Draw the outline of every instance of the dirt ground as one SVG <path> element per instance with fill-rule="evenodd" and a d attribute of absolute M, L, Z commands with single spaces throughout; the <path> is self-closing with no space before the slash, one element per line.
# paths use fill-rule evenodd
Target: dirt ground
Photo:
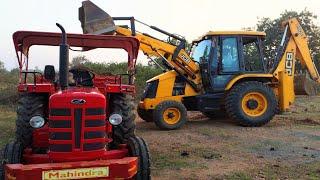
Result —
<path fill-rule="evenodd" d="M 161 131 L 152 123 L 143 122 L 141 119 L 137 119 L 137 134 L 145 139 L 149 145 L 152 161 L 152 175 L 153 179 L 320 179 L 320 97 L 298 97 L 291 111 L 275 117 L 270 123 L 265 126 L 256 128 L 248 128 L 239 126 L 228 119 L 209 119 L 198 112 L 190 112 L 188 115 L 189 121 L 185 126 L 178 130 L 170 131 Z M 0 146 L 2 147 L 8 141 L 14 132 L 14 126 L 15 112 L 4 107 L 0 107 Z"/>
<path fill-rule="evenodd" d="M 189 121 L 182 129 L 171 131 L 159 131 L 153 123 L 145 123 L 142 119 L 137 120 L 137 133 L 144 138 L 148 142 L 152 158 L 152 174 L 154 179 L 320 179 L 320 97 L 298 97 L 291 111 L 275 117 L 270 123 L 265 126 L 256 128 L 251 128 L 241 127 L 228 119 L 209 119 L 198 112 L 192 112 L 188 113 Z"/>

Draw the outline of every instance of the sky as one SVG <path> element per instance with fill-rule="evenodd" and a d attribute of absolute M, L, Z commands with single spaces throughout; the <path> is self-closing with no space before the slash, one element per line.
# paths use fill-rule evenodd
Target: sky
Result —
<path fill-rule="evenodd" d="M 241 28 L 250 27 L 254 28 L 259 18 L 265 17 L 276 18 L 283 12 L 287 10 L 301 11 L 305 8 L 315 14 L 319 17 L 316 23 L 320 25 L 320 0 L 314 0 L 221 0 L 140 0 L 91 0 L 93 2 L 112 16 L 133 16 L 137 19 L 147 23 L 147 24 L 154 25 L 170 32 L 182 35 L 189 41 L 195 39 L 210 30 L 240 30 Z M 78 9 L 81 5 L 82 0 L 2 0 L 0 7 L 1 26 L 0 29 L 0 61 L 4 62 L 6 68 L 11 69 L 18 66 L 11 35 L 16 31 L 23 30 L 59 32 L 54 23 L 58 22 L 64 26 L 67 32 L 74 33 L 83 33 L 78 18 Z M 30 67 L 33 68 L 36 66 L 42 70 L 46 64 L 58 65 L 58 48 L 49 47 L 32 47 L 30 51 Z M 91 60 L 99 62 L 107 61 L 115 61 L 125 59 L 126 55 L 123 51 L 111 51 L 98 49 L 93 52 L 87 53 L 71 53 L 71 58 L 77 55 L 85 55 Z M 141 52 L 137 61 L 146 64 L 146 57 Z M 142 28 L 143 32 L 148 33 L 148 29 Z"/>

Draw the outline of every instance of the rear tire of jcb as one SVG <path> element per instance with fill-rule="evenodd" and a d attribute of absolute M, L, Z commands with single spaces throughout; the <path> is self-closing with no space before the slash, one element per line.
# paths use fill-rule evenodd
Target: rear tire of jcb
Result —
<path fill-rule="evenodd" d="M 135 135 L 135 121 L 134 104 L 133 97 L 129 95 L 125 94 L 113 94 L 110 99 L 110 103 L 111 109 L 110 113 L 118 113 L 122 115 L 122 122 L 121 124 L 117 126 L 113 126 L 113 144 L 117 146 L 117 145 L 126 143 L 130 137 L 136 136 Z"/>
<path fill-rule="evenodd" d="M 155 123 L 160 129 L 165 130 L 172 130 L 177 129 L 184 125 L 187 121 L 187 110 L 183 104 L 179 102 L 175 101 L 164 101 L 157 105 L 153 112 L 153 119 Z M 174 108 L 179 113 L 180 117 L 175 123 L 171 124 L 168 123 L 164 118 L 164 114 L 167 109 L 169 109 L 170 108 Z"/>
<path fill-rule="evenodd" d="M 135 174 L 135 179 L 140 180 L 149 180 L 151 179 L 150 168 L 150 158 L 149 151 L 148 147 L 146 143 L 142 138 L 136 136 L 134 137 L 130 137 L 128 140 L 128 141 L 129 154 L 132 156 L 138 157 L 138 170 L 136 176 Z"/>
<path fill-rule="evenodd" d="M 140 118 L 146 122 L 153 122 L 153 110 L 146 110 L 139 107 L 137 107 L 137 112 Z"/>
<path fill-rule="evenodd" d="M 45 100 L 44 96 L 37 94 L 22 94 L 19 99 L 18 102 L 17 112 L 16 129 L 16 137 L 17 141 L 21 142 L 24 148 L 25 147 L 30 147 L 32 144 L 32 135 L 33 129 L 30 125 L 29 122 L 32 117 L 38 115 L 44 118 Z"/>
<path fill-rule="evenodd" d="M 278 105 L 277 99 L 272 89 L 268 86 L 260 82 L 254 81 L 248 81 L 250 82 L 245 82 L 238 84 L 234 87 L 230 91 L 225 100 L 225 107 L 228 114 L 231 118 L 243 126 L 252 127 L 256 127 L 264 125 L 268 123 L 274 116 L 277 110 L 277 103 Z M 254 117 L 247 115 L 244 111 L 242 107 L 242 101 L 244 96 L 249 93 L 258 93 L 262 94 L 266 101 L 267 106 L 265 112 L 259 116 Z"/>
<path fill-rule="evenodd" d="M 14 141 L 9 143 L 5 146 L 5 147 L 3 155 L 3 162 L 1 163 L 0 172 L 0 178 L 1 180 L 4 179 L 5 172 L 4 171 L 4 165 L 7 164 L 15 164 L 20 163 L 22 162 L 23 146 L 19 141 Z"/>

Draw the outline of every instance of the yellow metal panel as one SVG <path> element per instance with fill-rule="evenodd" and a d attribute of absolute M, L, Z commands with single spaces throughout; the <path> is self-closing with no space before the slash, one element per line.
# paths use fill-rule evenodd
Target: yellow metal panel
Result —
<path fill-rule="evenodd" d="M 185 89 L 185 93 L 184 95 L 176 96 L 172 96 L 173 87 L 174 85 L 175 79 L 177 75 L 175 71 L 170 71 L 165 73 L 164 73 L 157 76 L 149 80 L 148 81 L 148 82 L 156 80 L 159 80 L 157 89 L 156 96 L 155 98 L 146 98 L 142 101 L 140 101 L 139 106 L 140 108 L 145 109 L 153 109 L 160 103 L 166 100 L 172 100 L 176 101 L 181 102 L 183 97 L 190 96 L 194 96 L 199 94 L 188 84 L 187 83 Z"/>
<path fill-rule="evenodd" d="M 279 81 L 279 100 L 280 110 L 285 112 L 294 101 L 295 100 L 294 85 L 295 62 L 296 58 L 296 49 L 297 47 L 295 42 L 294 41 L 293 37 L 291 37 L 287 45 L 285 52 L 282 57 L 276 69 L 273 74 Z"/>
<path fill-rule="evenodd" d="M 139 102 L 139 107 L 142 109 L 153 109 L 160 103 L 164 101 L 171 100 L 179 102 L 181 102 L 183 97 L 186 97 L 183 95 L 179 96 L 171 96 L 155 98 L 146 98 L 142 101 Z"/>
<path fill-rule="evenodd" d="M 290 107 L 290 105 L 294 102 L 295 98 L 294 89 L 293 80 L 289 75 L 288 77 L 288 72 L 284 71 L 280 71 L 282 72 L 279 72 L 280 81 L 279 82 L 279 100 L 280 110 L 283 111 L 287 111 Z"/>
<path fill-rule="evenodd" d="M 225 89 L 226 90 L 227 90 L 231 89 L 236 82 L 241 79 L 246 78 L 255 78 L 253 77 L 258 78 L 271 78 L 275 77 L 271 74 L 245 74 L 237 76 L 230 81 L 227 85 Z"/>

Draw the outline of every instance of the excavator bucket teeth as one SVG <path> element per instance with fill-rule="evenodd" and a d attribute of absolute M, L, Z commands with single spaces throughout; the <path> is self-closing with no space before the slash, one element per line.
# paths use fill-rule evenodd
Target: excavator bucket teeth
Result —
<path fill-rule="evenodd" d="M 314 81 L 310 78 L 309 74 L 305 73 L 303 74 L 299 74 L 295 75 L 294 86 L 296 96 L 297 95 L 306 95 L 313 96 L 318 95 L 318 87 L 319 85 Z"/>
<path fill-rule="evenodd" d="M 88 0 L 82 2 L 82 6 L 79 9 L 79 20 L 80 20 L 84 35 L 85 34 L 113 34 L 113 33 L 115 29 L 115 24 L 112 17 L 107 13 L 90 1 Z"/>

